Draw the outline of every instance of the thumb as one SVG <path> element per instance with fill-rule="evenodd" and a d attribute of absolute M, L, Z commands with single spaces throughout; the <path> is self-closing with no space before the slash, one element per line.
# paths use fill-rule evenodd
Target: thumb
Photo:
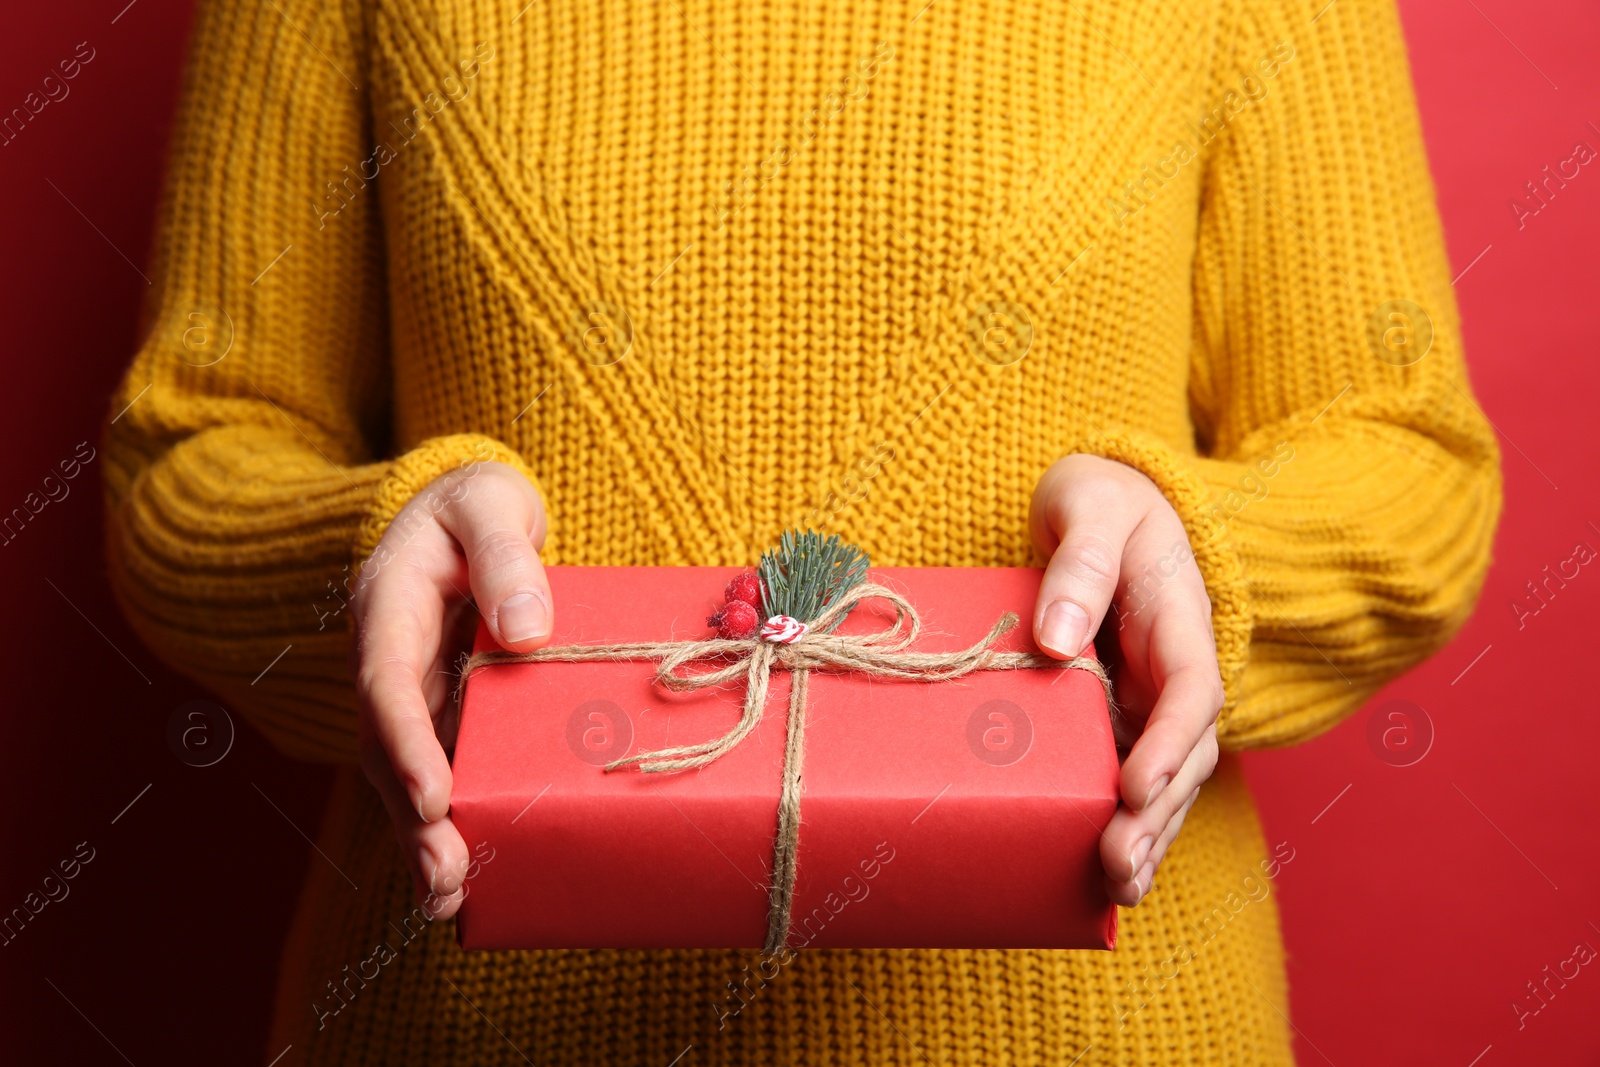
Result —
<path fill-rule="evenodd" d="M 474 465 L 463 477 L 468 483 L 441 515 L 441 522 L 461 546 L 466 559 L 470 584 L 478 608 L 497 642 L 509 651 L 527 652 L 547 642 L 553 629 L 553 606 L 548 582 L 537 548 L 543 544 L 546 526 L 543 504 L 536 489 L 514 468 L 497 462 Z"/>
<path fill-rule="evenodd" d="M 1063 485 L 1054 500 L 1045 502 L 1037 516 L 1047 527 L 1040 541 L 1060 540 L 1051 555 L 1039 590 L 1034 623 L 1035 640 L 1043 653 L 1067 660 L 1080 655 L 1102 623 L 1118 588 L 1126 544 L 1141 517 L 1113 494 L 1093 493 L 1075 494 Z"/>

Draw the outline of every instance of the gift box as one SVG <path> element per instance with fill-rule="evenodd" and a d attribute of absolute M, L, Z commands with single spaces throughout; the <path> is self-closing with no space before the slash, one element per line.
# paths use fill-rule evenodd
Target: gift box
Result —
<path fill-rule="evenodd" d="M 1118 919 L 1104 891 L 1098 841 L 1118 804 L 1118 764 L 1104 687 L 1091 669 L 980 669 L 948 681 L 895 680 L 850 669 L 805 671 L 803 767 L 798 776 L 799 823 L 785 945 L 799 947 L 1112 948 Z M 452 819 L 475 854 L 493 858 L 474 869 L 458 919 L 458 940 L 465 949 L 598 948 L 760 948 L 767 937 L 793 670 L 773 669 L 760 723 L 714 763 L 670 773 L 642 773 L 636 765 L 605 769 L 621 757 L 719 738 L 739 719 L 745 683 L 675 692 L 658 684 L 651 661 L 499 662 L 469 671 L 453 761 Z M 702 640 L 735 568 L 553 567 L 547 569 L 557 617 L 552 647 Z M 905 597 L 922 618 L 914 653 L 954 652 L 982 641 L 1008 611 L 1030 620 L 1042 572 L 1025 568 L 873 568 L 870 580 Z M 893 607 L 870 598 L 854 606 L 835 632 L 842 637 L 886 631 L 895 622 Z M 993 641 L 996 650 L 1038 654 L 1025 623 Z M 498 648 L 481 626 L 476 650 Z"/>

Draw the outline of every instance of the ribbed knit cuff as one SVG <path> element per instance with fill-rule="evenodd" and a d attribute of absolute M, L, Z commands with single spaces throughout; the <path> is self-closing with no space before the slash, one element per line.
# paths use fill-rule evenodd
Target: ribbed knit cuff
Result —
<path fill-rule="evenodd" d="M 399 512 L 434 480 L 456 469 L 463 469 L 478 462 L 500 462 L 514 467 L 538 488 L 538 482 L 532 470 L 515 450 L 492 438 L 477 433 L 464 433 L 429 438 L 395 459 L 389 471 L 379 484 L 360 527 L 354 551 L 353 574 L 359 574 L 363 565 L 372 557 L 384 535 Z"/>
<path fill-rule="evenodd" d="M 1193 460 L 1148 435 L 1129 431 L 1111 431 L 1086 436 L 1075 450 L 1118 461 L 1142 472 L 1158 486 L 1182 521 L 1211 602 L 1213 631 L 1220 673 L 1227 698 L 1219 723 L 1219 735 L 1223 734 L 1228 713 L 1238 700 L 1240 683 L 1248 658 L 1254 618 L 1240 557 L 1229 539 L 1227 526 L 1214 502 L 1214 493 Z"/>

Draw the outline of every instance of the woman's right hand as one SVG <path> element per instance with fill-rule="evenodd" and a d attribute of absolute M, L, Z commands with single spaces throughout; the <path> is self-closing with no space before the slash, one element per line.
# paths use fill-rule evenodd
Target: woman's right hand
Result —
<path fill-rule="evenodd" d="M 475 463 L 436 478 L 398 513 L 359 576 L 351 601 L 356 633 L 351 655 L 360 705 L 360 759 L 365 774 L 382 797 L 411 870 L 418 898 L 435 919 L 452 917 L 464 898 L 469 849 L 449 817 L 452 773 L 447 753 L 454 747 L 457 709 L 453 699 L 456 660 L 470 645 L 479 612 L 497 641 L 509 651 L 531 651 L 549 641 L 553 617 L 549 586 L 538 554 L 546 535 L 546 516 L 538 491 L 520 472 L 505 463 Z"/>

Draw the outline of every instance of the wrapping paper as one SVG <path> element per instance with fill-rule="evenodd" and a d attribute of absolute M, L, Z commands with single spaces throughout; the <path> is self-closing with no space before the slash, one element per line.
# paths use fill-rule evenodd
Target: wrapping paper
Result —
<path fill-rule="evenodd" d="M 981 671 L 950 683 L 898 682 L 817 670 L 810 675 L 798 872 L 789 947 L 1112 948 L 1117 912 L 1104 893 L 1097 840 L 1118 805 L 1118 764 L 1103 689 L 1086 670 Z M 708 767 L 672 774 L 604 770 L 604 763 L 630 753 L 710 739 L 725 732 L 739 716 L 742 687 L 673 693 L 653 684 L 654 663 L 506 663 L 478 669 L 467 682 L 454 761 L 452 817 L 469 844 L 488 842 L 496 859 L 477 871 L 458 917 L 458 939 L 466 949 L 563 948 L 760 948 L 765 930 L 790 676 L 775 670 L 762 724 L 738 747 Z M 557 622 L 551 645 L 703 639 L 733 568 L 598 568 L 549 567 Z M 915 650 L 948 651 L 978 642 L 1006 610 L 1030 620 L 1042 571 L 1023 568 L 873 568 L 870 579 L 907 595 L 924 621 Z M 890 626 L 893 612 L 869 601 L 853 610 L 841 632 L 865 632 Z M 1025 620 L 995 647 L 1036 652 Z M 480 625 L 477 648 L 497 647 Z"/>

